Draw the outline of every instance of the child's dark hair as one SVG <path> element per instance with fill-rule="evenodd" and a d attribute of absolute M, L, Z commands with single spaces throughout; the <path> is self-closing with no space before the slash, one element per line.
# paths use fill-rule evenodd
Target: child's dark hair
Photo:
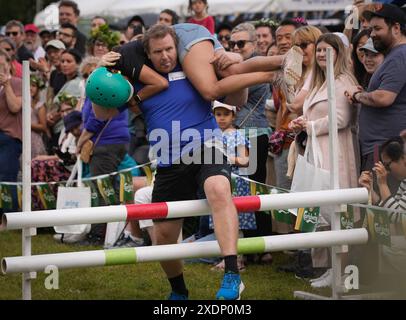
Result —
<path fill-rule="evenodd" d="M 74 57 L 75 60 L 77 64 L 80 64 L 82 61 L 82 57 L 80 53 L 81 52 L 79 52 L 75 49 L 73 48 L 69 48 L 71 49 L 67 49 L 62 52 L 62 54 L 67 54 L 65 53 L 69 54 Z"/>
<path fill-rule="evenodd" d="M 188 9 L 190 11 L 192 11 L 192 6 L 193 2 L 197 1 L 195 0 L 189 0 L 189 4 Z M 208 5 L 207 0 L 199 0 L 201 1 L 207 6 L 206 9 L 206 10 L 208 9 Z"/>
<path fill-rule="evenodd" d="M 404 147 L 405 145 L 405 141 L 400 137 L 395 137 L 386 141 L 380 148 L 380 153 L 383 154 L 387 155 L 391 160 L 392 161 L 397 161 L 401 159 L 401 158 L 405 153 Z"/>

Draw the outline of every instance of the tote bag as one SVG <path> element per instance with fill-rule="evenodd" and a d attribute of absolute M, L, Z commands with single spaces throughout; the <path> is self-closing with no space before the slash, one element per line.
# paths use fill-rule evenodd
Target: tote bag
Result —
<path fill-rule="evenodd" d="M 57 209 L 68 209 L 91 208 L 91 189 L 88 187 L 82 187 L 82 182 L 81 178 L 82 174 L 82 163 L 79 156 L 76 164 L 73 169 L 70 177 L 67 183 L 67 187 L 58 187 L 57 204 Z M 80 225 L 60 226 L 54 226 L 55 233 L 68 234 L 78 234 L 76 235 L 85 234 L 90 232 L 91 224 L 84 224 Z M 68 187 L 73 184 L 73 180 L 77 172 L 78 176 L 78 187 Z"/>
<path fill-rule="evenodd" d="M 295 169 L 292 181 L 291 190 L 293 192 L 318 191 L 330 189 L 330 174 L 329 170 L 322 169 L 322 162 L 323 160 L 319 145 L 316 137 L 313 133 L 311 136 L 311 145 L 307 144 L 304 155 L 298 155 Z M 310 150 L 311 148 L 312 154 L 313 162 L 309 161 Z M 313 122 L 310 122 L 312 127 L 312 132 L 314 132 L 314 126 Z"/>
<path fill-rule="evenodd" d="M 304 155 L 303 156 L 299 155 L 297 160 L 292 183 L 291 191 L 296 192 L 317 191 L 330 189 L 330 171 L 322 168 L 323 159 L 317 138 L 314 134 L 311 137 L 311 145 L 307 144 Z M 320 213 L 317 225 L 318 227 L 322 227 L 331 225 L 331 214 L 334 210 L 334 207 L 328 206 L 324 206 L 320 208 Z M 310 148 L 312 153 L 313 162 L 309 161 Z M 312 132 L 315 132 L 313 122 L 311 122 Z"/>

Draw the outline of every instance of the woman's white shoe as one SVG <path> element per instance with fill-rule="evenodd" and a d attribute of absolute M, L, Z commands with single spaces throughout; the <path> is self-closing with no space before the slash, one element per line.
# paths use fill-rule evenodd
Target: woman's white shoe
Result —
<path fill-rule="evenodd" d="M 333 276 L 332 271 L 330 268 L 321 278 L 320 280 L 314 279 L 318 281 L 315 281 L 311 282 L 311 287 L 314 288 L 321 288 L 330 287 L 332 284 Z"/>
<path fill-rule="evenodd" d="M 329 276 L 329 275 L 332 271 L 332 269 L 329 269 L 319 277 L 314 279 L 311 279 L 309 280 L 311 283 L 320 281 L 326 277 Z"/>

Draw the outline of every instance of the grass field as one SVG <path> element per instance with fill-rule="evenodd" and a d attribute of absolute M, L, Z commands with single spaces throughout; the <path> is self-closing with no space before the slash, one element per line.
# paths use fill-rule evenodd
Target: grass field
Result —
<path fill-rule="evenodd" d="M 45 280 L 48 274 L 38 273 L 37 279 L 33 281 L 32 290 L 32 297 L 36 300 L 157 300 L 166 299 L 169 292 L 169 285 L 158 263 L 82 269 L 60 270 L 59 290 L 45 290 Z M 272 266 L 250 264 L 242 274 L 246 289 L 243 295 L 243 299 L 251 300 L 260 299 L 267 300 L 294 299 L 293 294 L 295 290 L 313 292 L 308 282 L 296 279 L 293 274 L 276 272 L 277 266 L 287 262 L 287 256 L 281 253 L 275 253 Z M 190 298 L 196 300 L 209 300 L 213 299 L 220 283 L 222 273 L 210 270 L 211 266 L 204 264 L 188 264 L 185 268 L 185 276 L 190 293 Z M 41 234 L 33 238 L 32 244 L 33 254 L 39 254 L 80 251 L 101 249 L 92 247 L 81 247 L 58 244 L 53 240 L 51 234 Z M 0 276 L 0 300 L 10 300 L 21 299 L 21 274 Z M 0 234 L 0 258 L 21 255 L 21 232 L 6 232 Z"/>

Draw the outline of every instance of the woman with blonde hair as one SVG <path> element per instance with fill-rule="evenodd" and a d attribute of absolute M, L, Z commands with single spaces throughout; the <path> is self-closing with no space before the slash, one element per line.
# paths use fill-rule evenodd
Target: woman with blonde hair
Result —
<path fill-rule="evenodd" d="M 296 96 L 294 100 L 291 104 L 287 104 L 287 106 L 290 111 L 300 115 L 303 113 L 303 104 L 306 97 L 309 92 L 310 87 L 312 78 L 312 68 L 314 60 L 315 48 L 316 43 L 319 38 L 322 34 L 320 30 L 313 26 L 304 26 L 299 28 L 294 32 L 293 37 L 293 42 L 296 46 L 300 47 L 303 53 L 302 71 L 302 75 L 300 80 L 296 86 Z"/>
<path fill-rule="evenodd" d="M 306 148 L 312 148 L 310 136 L 315 135 L 320 148 L 321 166 L 325 170 L 330 170 L 329 156 L 329 133 L 328 100 L 326 74 L 327 64 L 327 48 L 332 48 L 334 55 L 334 68 L 336 99 L 338 135 L 339 188 L 352 188 L 357 187 L 357 163 L 355 155 L 355 149 L 352 125 L 355 118 L 354 109 L 349 103 L 344 94 L 348 87 L 358 83 L 350 70 L 345 48 L 342 41 L 337 35 L 331 34 L 321 35 L 316 43 L 315 61 L 312 68 L 313 76 L 309 90 L 303 106 L 303 115 L 290 123 L 290 127 L 298 134 L 304 130 L 308 136 Z M 327 250 L 314 250 L 312 254 L 313 260 L 313 267 L 318 268 L 324 268 L 328 266 L 329 262 Z M 323 229 L 328 229 L 331 223 L 330 212 L 323 214 L 322 211 L 319 220 L 318 228 Z M 315 287 L 328 286 L 331 282 L 331 270 L 319 279 L 321 280 L 311 283 Z"/>

